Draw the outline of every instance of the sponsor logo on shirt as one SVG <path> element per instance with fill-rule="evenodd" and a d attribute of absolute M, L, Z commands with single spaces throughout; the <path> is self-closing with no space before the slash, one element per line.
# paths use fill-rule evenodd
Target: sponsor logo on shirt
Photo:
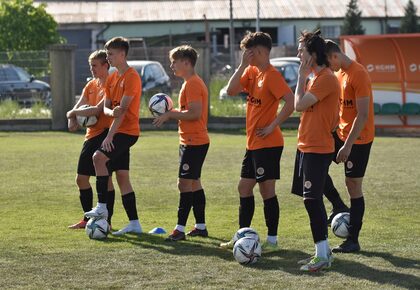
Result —
<path fill-rule="evenodd" d="M 262 100 L 251 96 L 248 96 L 247 98 L 247 102 L 253 105 L 257 106 L 261 106 L 262 104 Z"/>

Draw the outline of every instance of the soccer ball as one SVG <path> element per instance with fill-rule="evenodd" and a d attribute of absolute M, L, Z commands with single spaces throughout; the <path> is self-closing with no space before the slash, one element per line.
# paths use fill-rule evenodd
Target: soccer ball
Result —
<path fill-rule="evenodd" d="M 109 225 L 106 219 L 102 218 L 90 218 L 87 224 L 85 229 L 86 233 L 90 239 L 105 239 L 107 236 L 109 232 Z"/>
<path fill-rule="evenodd" d="M 238 239 L 235 244 L 233 250 L 233 255 L 235 259 L 238 263 L 246 265 L 247 264 L 252 264 L 256 262 L 261 256 L 262 249 L 259 241 L 251 237 L 245 237 Z"/>
<path fill-rule="evenodd" d="M 96 124 L 98 119 L 97 118 L 95 115 L 91 116 L 81 116 L 77 115 L 76 117 L 78 125 L 81 127 L 88 127 L 92 126 Z M 90 106 L 86 104 L 79 107 L 80 108 L 86 108 L 90 107 Z"/>
<path fill-rule="evenodd" d="M 254 239 L 257 241 L 260 241 L 258 233 L 252 228 L 250 227 L 246 227 L 238 230 L 234 235 L 232 239 L 232 240 L 234 244 L 240 239 L 246 237 Z"/>
<path fill-rule="evenodd" d="M 349 234 L 350 214 L 347 212 L 344 212 L 337 214 L 333 219 L 331 223 L 331 228 L 334 234 L 338 237 L 342 238 L 346 238 L 350 235 Z"/>
<path fill-rule="evenodd" d="M 149 102 L 149 109 L 153 116 L 157 117 L 172 109 L 173 107 L 173 103 L 171 99 L 168 95 L 162 93 L 158 93 L 151 97 L 151 98 Z"/>

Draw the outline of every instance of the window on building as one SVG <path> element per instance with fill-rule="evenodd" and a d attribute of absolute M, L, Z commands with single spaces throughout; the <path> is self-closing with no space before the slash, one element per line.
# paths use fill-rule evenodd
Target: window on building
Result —
<path fill-rule="evenodd" d="M 321 26 L 321 31 L 324 38 L 334 39 L 338 39 L 341 33 L 341 27 L 339 26 L 327 25 L 325 26 Z"/>

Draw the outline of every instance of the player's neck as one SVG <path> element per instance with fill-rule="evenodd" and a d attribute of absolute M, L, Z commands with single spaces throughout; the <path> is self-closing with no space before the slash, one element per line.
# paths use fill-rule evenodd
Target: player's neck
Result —
<path fill-rule="evenodd" d="M 129 68 L 129 64 L 128 66 L 127 62 L 124 62 L 116 66 L 119 75 L 123 75 Z"/>
<path fill-rule="evenodd" d="M 266 71 L 270 65 L 270 63 L 268 59 L 266 62 L 262 63 L 257 65 L 258 70 L 264 72 L 262 71 Z"/>
<path fill-rule="evenodd" d="M 343 54 L 341 63 L 341 67 L 343 70 L 347 70 L 351 65 L 353 61 L 354 60 L 352 60 L 348 57 L 345 55 L 344 56 Z"/>
<path fill-rule="evenodd" d="M 312 67 L 312 69 L 315 75 L 316 74 L 317 74 L 325 68 L 327 67 L 324 65 L 319 66 L 321 65 L 316 65 Z"/>
<path fill-rule="evenodd" d="M 98 77 L 98 81 L 100 85 L 104 85 L 107 79 L 108 74 L 106 74 L 106 75 Z"/>
<path fill-rule="evenodd" d="M 192 77 L 195 75 L 195 70 L 193 69 L 191 70 L 190 70 L 184 73 L 186 74 L 183 75 L 183 79 L 186 81 L 187 81 Z"/>

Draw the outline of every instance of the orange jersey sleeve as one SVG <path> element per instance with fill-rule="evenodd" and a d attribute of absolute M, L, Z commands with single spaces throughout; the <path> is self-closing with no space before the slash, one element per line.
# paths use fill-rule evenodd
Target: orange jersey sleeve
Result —
<path fill-rule="evenodd" d="M 202 112 L 200 118 L 196 120 L 179 120 L 178 124 L 179 126 L 178 130 L 180 139 L 180 144 L 187 145 L 203 145 L 209 143 L 209 139 L 207 127 L 208 117 L 208 91 L 206 86 L 202 79 L 196 75 L 194 75 L 184 83 L 181 89 L 179 97 L 179 111 L 188 110 L 189 104 L 193 102 L 200 102 L 202 106 Z"/>

